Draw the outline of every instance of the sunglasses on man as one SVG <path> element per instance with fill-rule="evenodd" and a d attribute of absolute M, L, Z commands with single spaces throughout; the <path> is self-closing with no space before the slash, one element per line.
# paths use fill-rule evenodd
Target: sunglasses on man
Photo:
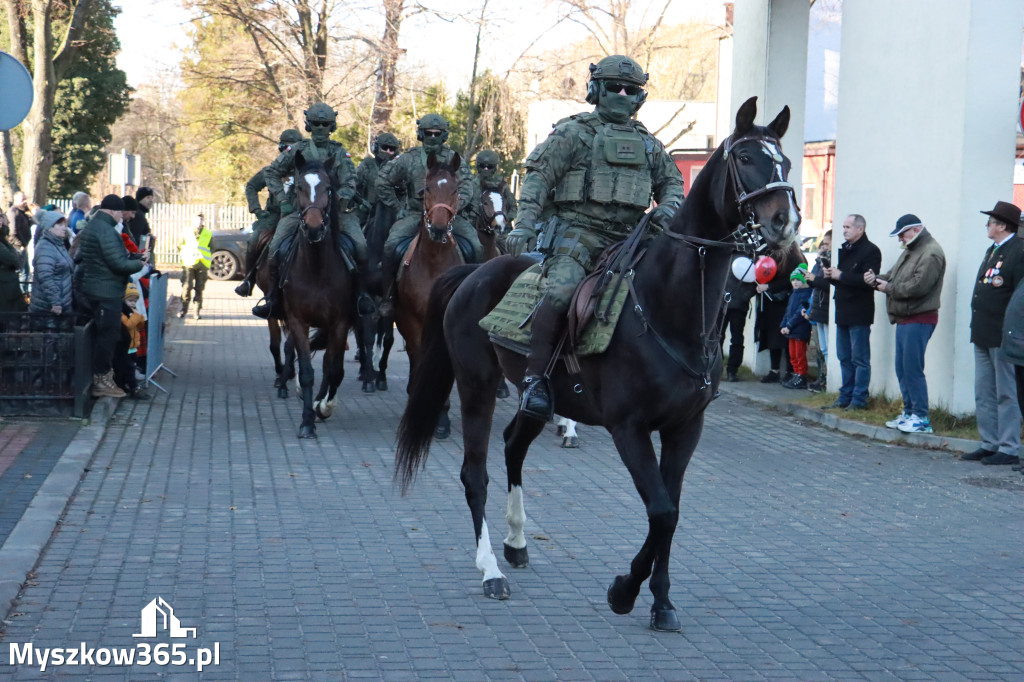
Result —
<path fill-rule="evenodd" d="M 392 152 L 392 153 L 397 151 L 397 147 L 396 146 L 388 145 L 379 145 L 379 149 L 382 151 L 387 152 Z"/>
<path fill-rule="evenodd" d="M 423 133 L 424 137 L 441 137 L 443 134 L 443 132 L 439 130 L 424 130 Z"/>
<path fill-rule="evenodd" d="M 606 92 L 617 94 L 623 94 L 629 96 L 635 96 L 639 94 L 643 91 L 642 87 L 628 82 L 610 81 L 605 81 L 604 85 Z"/>
<path fill-rule="evenodd" d="M 278 149 L 280 153 L 282 153 L 286 151 L 291 149 L 291 145 L 279 145 Z"/>
<path fill-rule="evenodd" d="M 492 171 L 496 169 L 496 165 L 486 164 L 478 164 L 477 167 L 479 171 Z"/>
<path fill-rule="evenodd" d="M 325 127 L 323 128 L 331 127 L 333 124 L 330 122 L 316 121 L 312 121 L 308 123 L 312 127 Z"/>

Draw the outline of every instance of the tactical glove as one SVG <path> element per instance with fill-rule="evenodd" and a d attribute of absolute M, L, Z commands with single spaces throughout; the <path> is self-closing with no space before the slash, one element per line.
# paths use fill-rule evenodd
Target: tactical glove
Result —
<path fill-rule="evenodd" d="M 510 232 L 506 239 L 506 246 L 510 255 L 515 256 L 519 256 L 525 251 L 533 247 L 537 236 L 536 230 L 523 226 L 518 226 Z"/>
<path fill-rule="evenodd" d="M 270 211 L 264 210 L 262 209 L 255 212 L 256 215 L 259 220 L 263 220 L 269 218 L 271 215 Z"/>
<path fill-rule="evenodd" d="M 667 203 L 665 204 L 660 204 L 651 211 L 651 223 L 655 226 L 660 228 L 667 229 L 678 209 L 674 204 Z"/>

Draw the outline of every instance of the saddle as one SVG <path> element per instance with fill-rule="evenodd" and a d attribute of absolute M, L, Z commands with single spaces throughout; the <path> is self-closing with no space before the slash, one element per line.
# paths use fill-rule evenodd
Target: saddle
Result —
<path fill-rule="evenodd" d="M 405 269 L 410 264 L 420 240 L 421 234 L 419 232 L 411 238 L 400 241 L 397 245 L 395 251 L 395 258 L 399 260 L 396 280 L 400 280 L 401 276 Z M 464 264 L 473 262 L 473 250 L 472 246 L 468 240 L 458 235 L 453 236 L 463 263 Z"/>

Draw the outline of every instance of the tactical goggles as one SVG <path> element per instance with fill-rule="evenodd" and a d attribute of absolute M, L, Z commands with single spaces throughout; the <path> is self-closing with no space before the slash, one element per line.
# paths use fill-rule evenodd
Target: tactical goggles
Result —
<path fill-rule="evenodd" d="M 424 130 L 422 132 L 424 137 L 440 137 L 443 135 L 443 131 L 437 130 Z"/>
<path fill-rule="evenodd" d="M 397 147 L 392 145 L 378 145 L 378 146 L 381 151 L 390 152 L 395 152 L 397 151 Z"/>
<path fill-rule="evenodd" d="M 477 169 L 480 171 L 492 171 L 496 169 L 496 166 L 491 164 L 477 164 Z"/>
<path fill-rule="evenodd" d="M 334 124 L 329 121 L 308 121 L 309 125 L 312 127 L 330 127 Z"/>
<path fill-rule="evenodd" d="M 636 96 L 643 92 L 642 86 L 627 82 L 611 80 L 605 80 L 604 85 L 605 91 L 609 93 L 620 94 L 624 94 L 628 96 Z"/>
<path fill-rule="evenodd" d="M 278 148 L 281 153 L 285 152 L 291 148 L 291 146 L 287 144 L 280 144 Z"/>

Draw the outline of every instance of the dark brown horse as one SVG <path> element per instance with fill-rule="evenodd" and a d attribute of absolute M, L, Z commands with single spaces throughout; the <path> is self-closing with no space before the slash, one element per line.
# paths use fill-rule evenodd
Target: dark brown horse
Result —
<path fill-rule="evenodd" d="M 648 533 L 627 574 L 616 577 L 608 591 L 608 603 L 615 613 L 630 613 L 647 577 L 654 597 L 650 625 L 657 630 L 680 630 L 680 621 L 669 598 L 669 561 L 684 473 L 702 434 L 704 411 L 716 394 L 721 372 L 719 337 L 727 274 L 733 250 L 773 248 L 791 243 L 800 219 L 779 141 L 789 124 L 788 107 L 767 127 L 755 126 L 756 103 L 752 97 L 738 111 L 735 130 L 711 157 L 667 230 L 648 240 L 646 254 L 634 267 L 630 298 L 606 352 L 580 358 L 580 375 L 573 375 L 559 362 L 550 379 L 557 413 L 581 423 L 606 426 L 647 510 Z M 476 565 L 482 571 L 485 596 L 500 599 L 509 597 L 509 587 L 491 549 L 485 512 L 488 478 L 486 460 L 497 385 L 503 375 L 516 383 L 523 379 L 527 358 L 493 344 L 477 322 L 497 304 L 517 276 L 535 261 L 527 257 L 501 257 L 481 265 L 460 267 L 439 280 L 432 293 L 421 358 L 412 377 L 410 397 L 399 428 L 395 475 L 406 490 L 428 454 L 435 420 L 454 382 L 460 394 L 465 454 L 461 474 L 472 515 L 477 546 Z M 543 422 L 519 414 L 504 430 L 509 495 L 506 518 L 511 528 L 504 547 L 506 560 L 515 568 L 528 565 L 521 467 L 529 445 L 545 427 Z M 650 436 L 659 430 L 662 447 L 660 461 Z"/>
<path fill-rule="evenodd" d="M 285 378 L 286 374 L 281 354 L 282 332 L 280 320 L 270 315 L 267 320 L 270 342 L 269 348 L 274 362 L 275 374 L 274 386 L 278 389 L 278 396 L 282 398 L 288 398 L 288 390 Z M 257 286 L 266 294 L 268 290 L 269 257 L 262 256 L 257 268 L 255 281 Z M 255 252 L 259 254 L 263 254 L 273 236 L 273 230 L 266 230 L 259 238 Z M 294 357 L 294 351 L 290 343 L 286 341 L 286 357 L 290 358 L 289 363 Z"/>
<path fill-rule="evenodd" d="M 282 268 L 282 296 L 287 330 L 298 358 L 300 387 L 303 407 L 299 438 L 316 438 L 315 418 L 326 419 L 333 413 L 337 390 L 344 376 L 343 362 L 347 336 L 355 318 L 355 288 L 353 278 L 338 247 L 338 219 L 333 210 L 331 178 L 332 161 L 306 161 L 297 153 L 295 181 L 296 206 L 301 216 L 300 226 L 295 236 L 294 258 L 290 265 Z M 314 402 L 312 391 L 314 376 L 308 330 L 315 326 L 325 338 L 322 382 Z M 369 363 L 370 351 L 365 348 L 361 354 L 364 371 Z M 292 366 L 287 361 L 284 365 L 286 382 Z"/>
<path fill-rule="evenodd" d="M 506 218 L 502 195 L 500 191 L 481 187 L 481 195 L 476 225 L 477 233 L 484 251 L 484 260 L 490 260 L 507 252 L 504 247 L 504 239 L 511 226 Z"/>

